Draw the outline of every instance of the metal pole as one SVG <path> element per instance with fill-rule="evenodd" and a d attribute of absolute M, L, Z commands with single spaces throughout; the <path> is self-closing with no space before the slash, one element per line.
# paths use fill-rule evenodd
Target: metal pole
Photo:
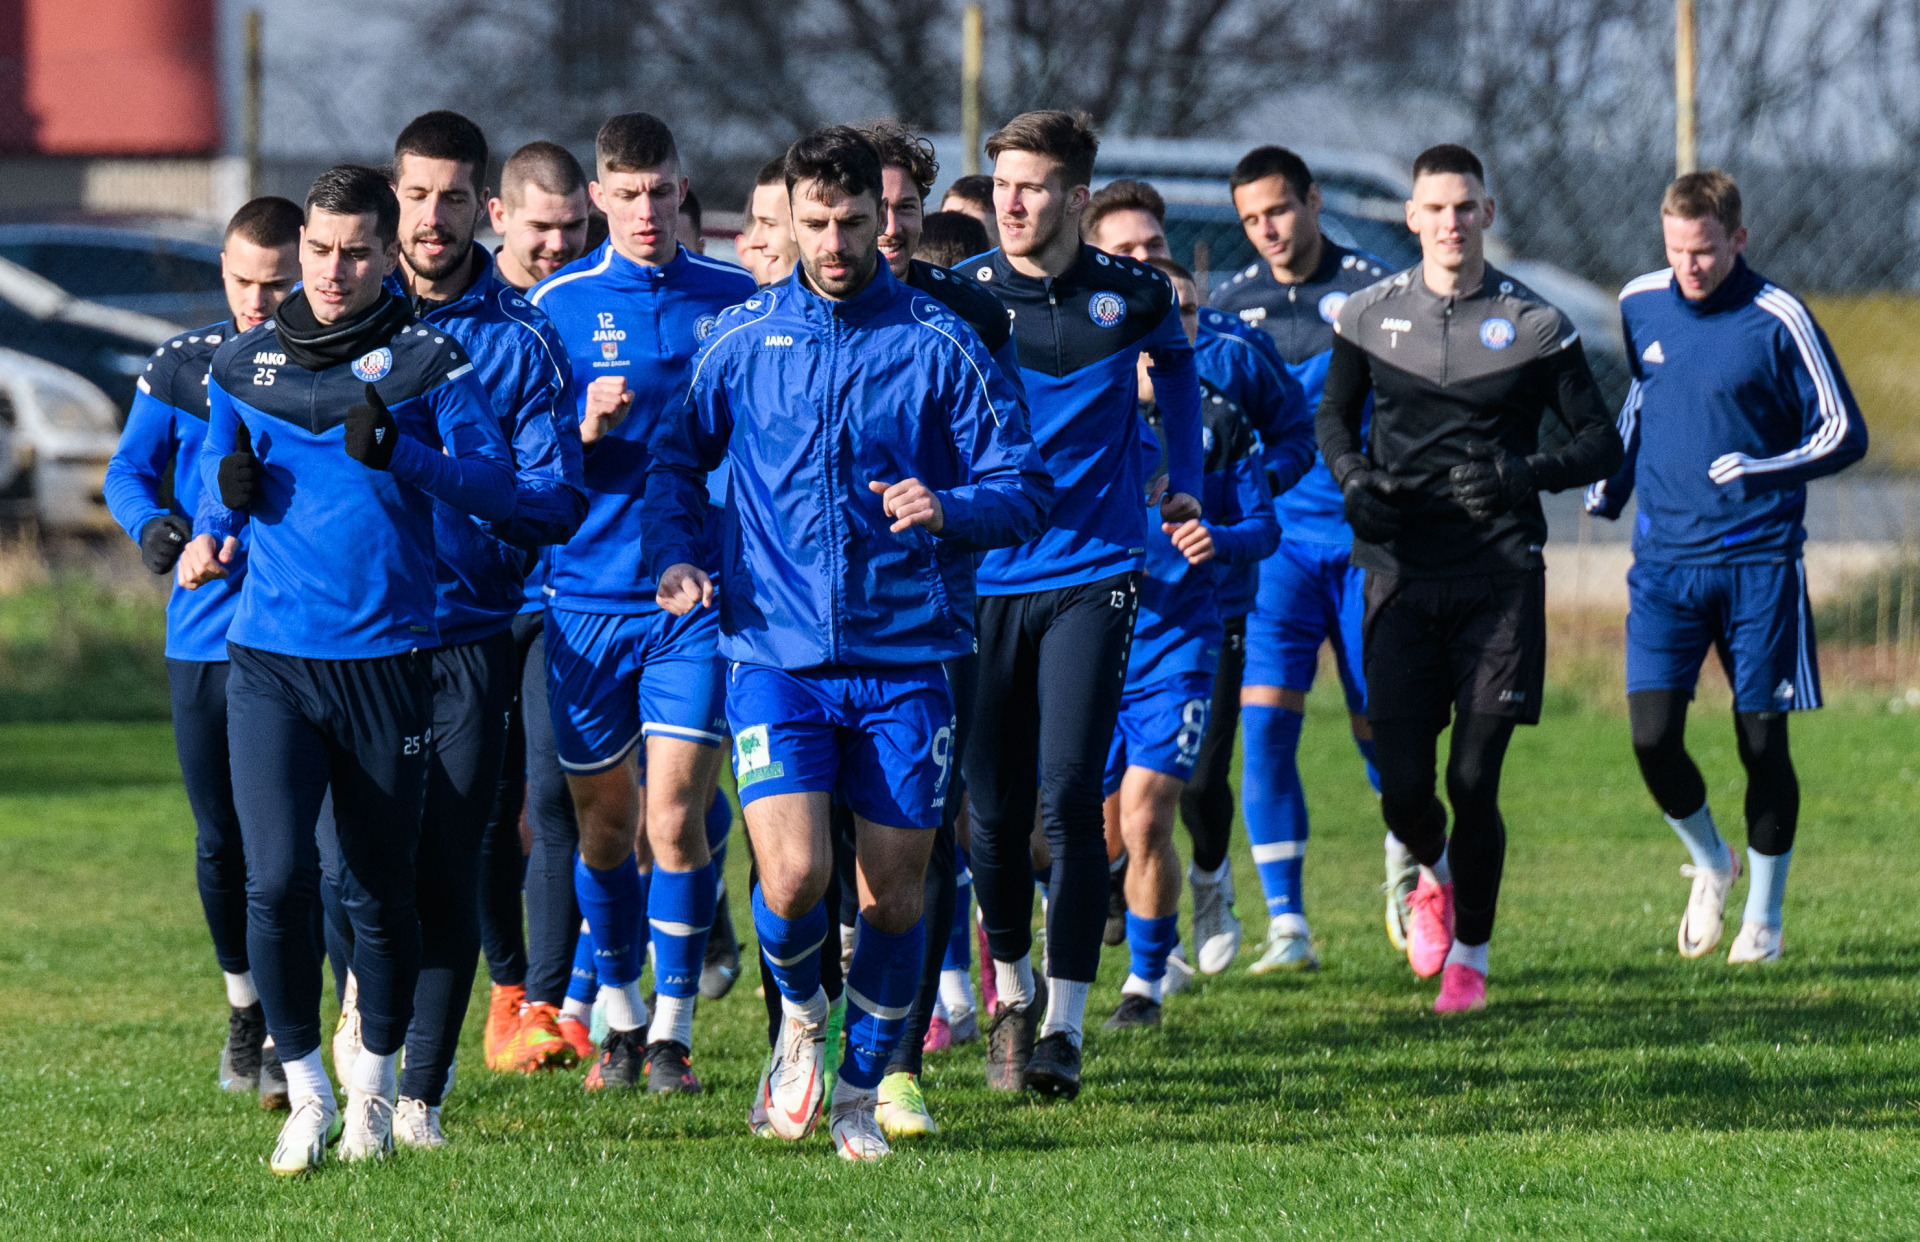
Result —
<path fill-rule="evenodd" d="M 1675 61 L 1676 144 L 1676 175 L 1684 175 L 1697 171 L 1696 52 L 1695 0 L 1676 0 Z"/>
<path fill-rule="evenodd" d="M 249 200 L 261 194 L 261 119 L 262 97 L 261 14 L 257 8 L 248 8 L 244 14 L 244 74 L 242 108 L 242 148 L 246 172 L 246 193 Z"/>
<path fill-rule="evenodd" d="M 982 3 L 967 3 L 963 10 L 962 85 L 961 105 L 963 148 L 962 169 L 965 176 L 980 174 L 981 130 L 981 89 L 984 60 L 984 16 Z"/>

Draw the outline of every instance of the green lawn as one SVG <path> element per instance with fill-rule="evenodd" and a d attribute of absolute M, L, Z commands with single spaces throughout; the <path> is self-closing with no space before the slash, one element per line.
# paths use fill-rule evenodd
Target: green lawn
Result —
<path fill-rule="evenodd" d="M 799 1148 L 749 1137 L 742 1121 L 761 1057 L 762 1011 L 749 982 L 702 1012 L 696 1061 L 710 1092 L 696 1101 L 584 1097 L 576 1074 L 509 1080 L 479 1069 L 477 1003 L 446 1123 L 452 1147 L 285 1184 L 263 1165 L 280 1120 L 218 1092 L 212 1079 L 225 1013 L 191 879 L 191 832 L 164 725 L 0 727 L 0 1231 L 6 1237 L 963 1237 L 1904 1237 L 1920 1235 L 1920 1043 L 1913 1030 L 1920 956 L 1916 719 L 1858 699 L 1794 724 L 1806 798 L 1782 964 L 1739 972 L 1674 955 L 1683 853 L 1640 789 L 1619 716 L 1568 712 L 1520 735 L 1506 770 L 1511 847 L 1487 1013 L 1443 1021 L 1379 929 L 1380 823 L 1337 715 L 1321 694 L 1302 759 L 1316 817 L 1307 899 L 1327 970 L 1276 982 L 1234 972 L 1170 1003 L 1161 1033 L 1092 1039 L 1087 1087 L 1077 1104 L 1053 1107 L 986 1094 L 973 1048 L 932 1059 L 928 1081 L 945 1135 L 878 1168 L 846 1168 L 819 1138 Z M 1718 708 L 1695 733 L 1722 821 L 1736 818 L 1738 767 Z M 1260 932 L 1258 888 L 1238 842 L 1249 942 Z M 1094 998 L 1099 1017 L 1114 1003 L 1125 960 L 1112 954 Z"/>

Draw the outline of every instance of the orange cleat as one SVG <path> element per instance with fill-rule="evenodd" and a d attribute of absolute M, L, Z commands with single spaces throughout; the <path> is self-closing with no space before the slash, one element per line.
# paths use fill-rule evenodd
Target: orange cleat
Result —
<path fill-rule="evenodd" d="M 597 1059 L 599 1048 L 592 1038 L 590 1025 L 570 1015 L 562 1013 L 557 1020 L 557 1031 L 579 1061 L 587 1062 Z"/>
<path fill-rule="evenodd" d="M 515 1068 L 508 1056 L 522 1025 L 522 1010 L 525 1004 L 525 988 L 519 985 L 505 986 L 495 984 L 491 987 L 489 1008 L 483 1039 L 484 1062 L 489 1069 L 501 1072 L 510 1072 Z"/>
<path fill-rule="evenodd" d="M 550 1004 L 534 1003 L 526 1006 L 522 1013 L 520 1028 L 503 1055 L 506 1070 L 529 1073 L 548 1068 L 570 1068 L 578 1059 L 574 1050 L 558 1028 L 557 1021 L 558 1009 Z"/>

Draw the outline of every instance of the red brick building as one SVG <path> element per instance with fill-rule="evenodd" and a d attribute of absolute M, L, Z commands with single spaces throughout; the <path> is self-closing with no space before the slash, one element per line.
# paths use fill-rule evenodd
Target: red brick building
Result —
<path fill-rule="evenodd" d="M 0 0 L 0 153 L 18 155 L 117 156 L 202 156 L 218 153 L 222 137 L 222 114 L 216 59 L 215 0 Z"/>

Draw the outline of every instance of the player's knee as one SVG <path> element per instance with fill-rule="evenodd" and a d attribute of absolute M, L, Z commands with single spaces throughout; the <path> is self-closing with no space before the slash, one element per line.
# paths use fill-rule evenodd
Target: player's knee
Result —
<path fill-rule="evenodd" d="M 1737 748 L 1742 762 L 1751 775 L 1766 774 L 1774 777 L 1783 772 L 1792 773 L 1787 724 L 1787 712 L 1762 712 L 1736 712 L 1735 717 Z"/>

